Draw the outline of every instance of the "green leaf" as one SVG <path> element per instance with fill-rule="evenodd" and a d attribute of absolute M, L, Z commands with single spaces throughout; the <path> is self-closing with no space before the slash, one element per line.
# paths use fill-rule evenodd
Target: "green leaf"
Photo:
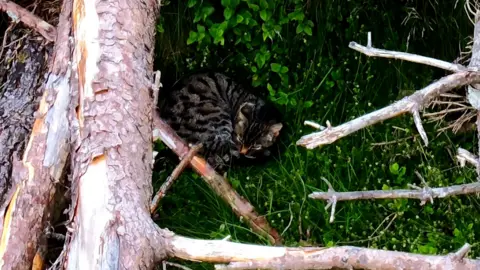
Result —
<path fill-rule="evenodd" d="M 248 7 L 255 12 L 259 11 L 260 9 L 260 7 L 258 5 L 250 3 L 248 3 Z"/>
<path fill-rule="evenodd" d="M 188 0 L 187 6 L 189 7 L 187 8 L 191 8 L 196 5 L 197 1 L 198 0 Z"/>
<path fill-rule="evenodd" d="M 206 6 L 204 7 L 203 7 L 201 12 L 203 16 L 203 20 L 205 21 L 207 17 L 211 15 L 214 11 L 214 8 L 211 6 Z"/>
<path fill-rule="evenodd" d="M 240 23 L 244 21 L 244 17 L 242 15 L 238 14 L 237 16 L 236 14 L 236 19 L 237 23 Z"/>
<path fill-rule="evenodd" d="M 453 233 L 455 237 L 461 238 L 463 235 L 461 231 L 457 228 L 455 228 Z"/>
<path fill-rule="evenodd" d="M 304 29 L 303 30 L 303 26 L 304 25 L 300 24 L 296 27 L 296 34 L 298 34 L 302 33 Z"/>
<path fill-rule="evenodd" d="M 305 108 L 311 108 L 309 107 L 313 106 L 313 101 L 306 101 L 303 106 Z"/>
<path fill-rule="evenodd" d="M 297 100 L 295 98 L 291 98 L 289 101 L 290 105 L 293 106 L 297 106 Z"/>
<path fill-rule="evenodd" d="M 303 21 L 305 17 L 304 13 L 300 10 L 298 10 L 288 14 L 288 18 L 291 20 L 296 21 L 294 20 L 299 21 Z"/>
<path fill-rule="evenodd" d="M 226 8 L 224 11 L 224 16 L 226 20 L 229 20 L 232 16 L 234 12 L 234 10 L 230 8 Z"/>
<path fill-rule="evenodd" d="M 275 96 L 275 91 L 269 82 L 268 84 L 267 82 L 267 88 L 269 92 L 270 96 L 273 96 L 271 97 Z"/>
<path fill-rule="evenodd" d="M 310 26 L 306 25 L 304 27 L 304 31 L 307 35 L 312 36 L 312 28 Z"/>
<path fill-rule="evenodd" d="M 398 163 L 393 163 L 395 164 L 391 164 L 389 167 L 390 174 L 391 173 L 395 175 L 398 175 L 399 166 Z"/>
<path fill-rule="evenodd" d="M 231 1 L 229 0 L 221 0 L 221 2 L 222 6 L 227 7 L 229 7 L 231 5 Z"/>
<path fill-rule="evenodd" d="M 264 55 L 261 53 L 257 53 L 254 60 L 255 60 L 256 63 L 259 68 L 262 68 L 264 66 L 265 62 L 265 55 Z"/>
<path fill-rule="evenodd" d="M 197 29 L 198 33 L 205 33 L 205 27 L 203 25 L 199 24 L 197 24 Z"/>
<path fill-rule="evenodd" d="M 255 73 L 257 72 L 257 67 L 255 66 L 251 66 L 251 71 Z"/>
<path fill-rule="evenodd" d="M 279 96 L 277 100 L 276 99 L 277 103 L 277 104 L 282 105 L 284 105 L 288 103 L 288 96 L 287 94 L 283 92 L 279 92 L 278 95 Z"/>
<path fill-rule="evenodd" d="M 266 10 L 262 10 L 261 12 L 260 10 L 260 16 L 263 21 L 267 21 L 268 17 L 267 19 L 267 12 Z"/>
<path fill-rule="evenodd" d="M 198 33 L 194 32 L 195 31 L 190 31 L 189 34 L 189 36 L 187 40 L 187 45 L 189 45 L 197 41 Z"/>
<path fill-rule="evenodd" d="M 280 72 L 280 73 L 284 74 L 288 72 L 289 71 L 288 67 L 284 66 L 282 66 Z"/>
<path fill-rule="evenodd" d="M 269 6 L 267 0 L 260 0 L 260 7 L 263 9 L 268 9 Z"/>
<path fill-rule="evenodd" d="M 281 25 L 285 24 L 289 22 L 289 18 L 286 16 L 282 17 L 279 21 L 280 26 Z"/>
<path fill-rule="evenodd" d="M 282 66 L 280 64 L 276 63 L 272 63 L 271 66 L 271 70 L 274 72 L 279 73 L 281 70 Z"/>

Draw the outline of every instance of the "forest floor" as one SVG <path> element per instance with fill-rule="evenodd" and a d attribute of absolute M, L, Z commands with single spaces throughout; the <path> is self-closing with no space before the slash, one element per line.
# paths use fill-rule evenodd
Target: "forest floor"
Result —
<path fill-rule="evenodd" d="M 430 254 L 443 254 L 454 251 L 467 242 L 473 246 L 469 257 L 480 256 L 480 234 L 477 229 L 480 222 L 480 201 L 477 196 L 462 196 L 437 200 L 422 206 L 415 200 L 385 200 L 340 202 L 337 206 L 334 223 L 329 223 L 330 212 L 324 209 L 326 202 L 309 199 L 307 195 L 313 191 L 326 190 L 327 186 L 321 177 L 328 179 L 337 191 L 374 190 L 407 188 L 407 184 L 422 185 L 414 171 L 419 172 L 431 187 L 476 182 L 475 170 L 470 167 L 459 167 L 455 159 L 456 148 L 461 147 L 476 153 L 478 148 L 475 130 L 458 133 L 438 131 L 448 124 L 444 121 L 429 122 L 423 117 L 430 143 L 426 148 L 419 137 L 411 117 L 407 115 L 364 129 L 324 147 L 308 150 L 294 144 L 301 136 L 313 132 L 312 128 L 303 125 L 303 120 L 312 120 L 324 125 L 327 120 L 336 125 L 385 106 L 445 75 L 444 71 L 416 64 L 377 58 L 369 58 L 348 48 L 348 42 L 353 41 L 366 45 L 366 31 L 372 31 L 373 45 L 378 48 L 410 52 L 453 62 L 464 48 L 474 30 L 464 10 L 462 0 L 454 7 L 452 1 L 372 1 L 328 1 L 317 2 L 285 1 L 303 5 L 305 16 L 315 24 L 311 35 L 305 34 L 299 40 L 293 20 L 282 28 L 282 38 L 275 38 L 276 49 L 272 49 L 270 63 L 277 61 L 289 67 L 289 87 L 269 95 L 285 116 L 286 127 L 281 142 L 283 152 L 265 164 L 233 169 L 228 172 L 228 179 L 239 193 L 251 202 L 283 236 L 285 245 L 292 246 L 312 245 L 317 246 L 349 245 Z M 229 37 L 235 33 L 225 30 L 225 45 L 206 44 L 203 48 L 198 42 L 187 45 L 191 29 L 199 29 L 194 19 L 201 7 L 197 4 L 190 8 L 185 5 L 186 1 L 172 1 L 162 8 L 157 41 L 156 69 L 162 70 L 162 80 L 174 81 L 186 73 L 207 67 L 226 70 L 232 74 L 249 78 L 260 72 L 249 63 L 259 62 L 246 52 L 256 51 L 255 43 L 251 49 L 243 43 L 236 44 Z M 161 202 L 158 224 L 182 235 L 208 239 L 220 239 L 230 235 L 232 241 L 267 244 L 267 240 L 251 231 L 191 170 L 186 170 Z M 160 156 L 166 165 L 156 167 L 153 180 L 155 191 L 174 168 L 176 160 Z M 243 52 L 247 59 L 246 65 L 228 58 L 233 54 Z M 186 263 L 191 269 L 212 269 L 208 264 Z M 283 79 L 270 72 L 267 79 L 270 84 Z M 258 86 L 267 93 L 266 83 Z"/>

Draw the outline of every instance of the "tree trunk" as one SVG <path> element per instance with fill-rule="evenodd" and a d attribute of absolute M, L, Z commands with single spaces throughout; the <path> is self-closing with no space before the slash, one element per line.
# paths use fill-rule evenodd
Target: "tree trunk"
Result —
<path fill-rule="evenodd" d="M 162 246 L 162 233 L 151 219 L 149 209 L 152 196 L 151 176 L 152 170 L 152 130 L 153 96 L 152 92 L 153 76 L 153 49 L 156 17 L 158 13 L 158 3 L 153 0 L 115 1 L 100 1 L 76 1 L 73 10 L 73 45 L 74 75 L 76 87 L 71 87 L 71 94 L 78 103 L 70 115 L 70 121 L 74 146 L 71 163 L 73 170 L 72 184 L 73 206 L 70 210 L 70 215 L 73 222 L 71 240 L 66 243 L 67 253 L 66 267 L 70 269 L 96 269 L 100 267 L 129 269 L 142 268 L 151 269 L 156 261 L 166 256 L 166 252 Z"/>

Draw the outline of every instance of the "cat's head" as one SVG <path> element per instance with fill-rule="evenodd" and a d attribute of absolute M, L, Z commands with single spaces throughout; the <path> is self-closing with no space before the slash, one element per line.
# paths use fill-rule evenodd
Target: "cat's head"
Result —
<path fill-rule="evenodd" d="M 255 103 L 251 102 L 246 102 L 242 103 L 237 111 L 234 123 L 235 139 L 241 155 L 251 159 L 261 156 L 269 156 L 271 152 L 267 149 L 272 146 L 276 141 L 283 126 L 279 119 L 278 111 L 272 106 L 261 101 Z"/>

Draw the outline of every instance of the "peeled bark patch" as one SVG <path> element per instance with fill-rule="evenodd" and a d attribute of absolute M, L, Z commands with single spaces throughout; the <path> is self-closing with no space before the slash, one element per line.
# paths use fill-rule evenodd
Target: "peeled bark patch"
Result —
<path fill-rule="evenodd" d="M 152 144 L 151 135 L 152 107 L 151 78 L 153 62 L 153 52 L 151 46 L 154 42 L 155 23 L 158 7 L 156 1 L 87 1 L 75 0 L 73 6 L 74 49 L 73 54 L 75 61 L 75 83 L 79 88 L 71 90 L 78 96 L 75 112 L 71 115 L 72 123 L 77 129 L 72 133 L 75 151 L 72 155 L 72 165 L 73 173 L 72 186 L 73 206 L 70 213 L 73 222 L 71 227 L 72 235 L 67 247 L 66 267 L 76 269 L 95 269 L 101 267 L 107 267 L 132 269 L 141 265 L 147 268 L 153 267 L 155 258 L 164 258 L 166 253 L 162 246 L 162 233 L 150 218 L 149 207 L 152 194 L 151 180 L 152 166 Z"/>

